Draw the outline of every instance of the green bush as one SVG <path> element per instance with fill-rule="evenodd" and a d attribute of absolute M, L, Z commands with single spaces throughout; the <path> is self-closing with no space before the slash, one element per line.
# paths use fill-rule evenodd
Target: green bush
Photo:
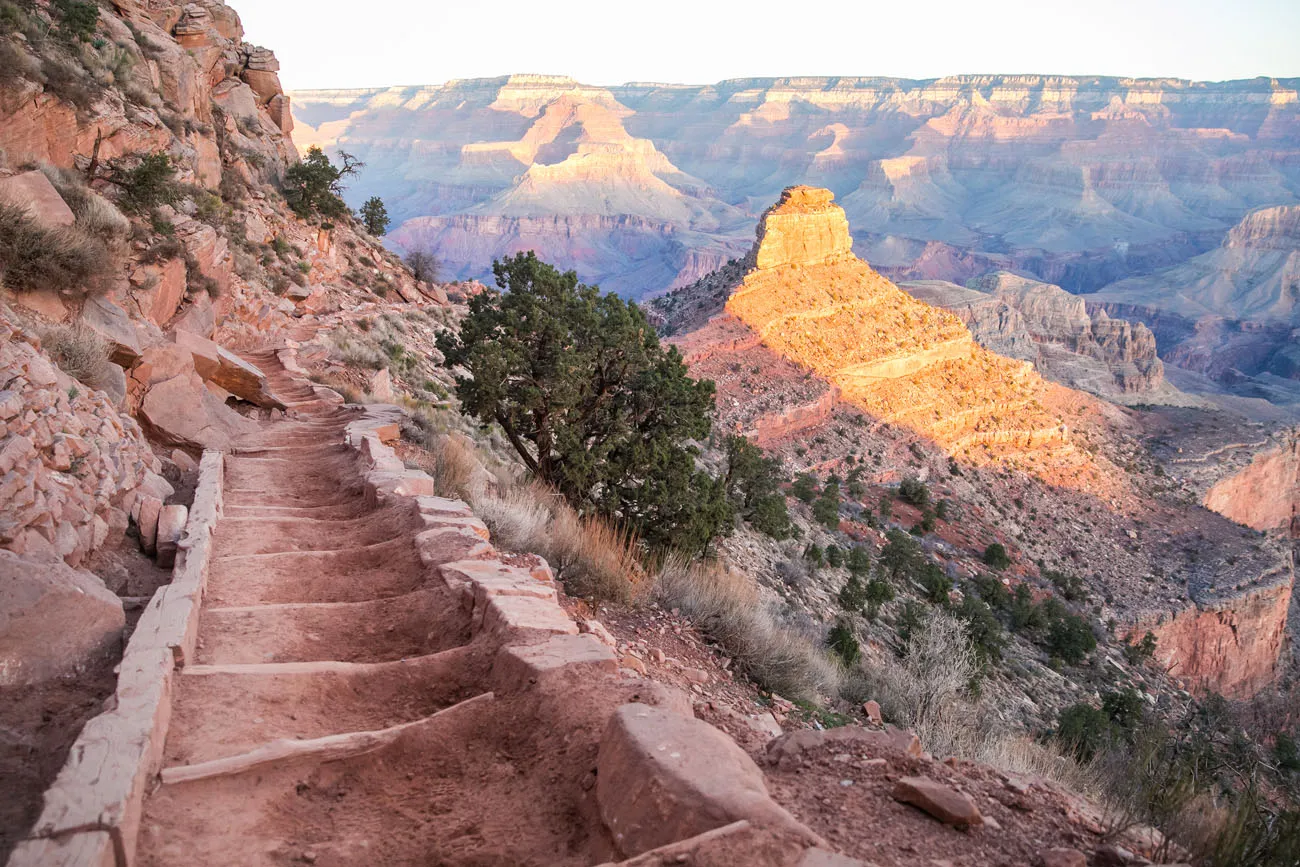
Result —
<path fill-rule="evenodd" d="M 0 282 L 14 292 L 21 293 L 43 290 L 57 292 L 66 297 L 81 298 L 98 294 L 104 290 L 111 265 L 111 257 L 105 243 L 75 227 L 47 228 L 34 221 L 22 207 L 0 203 Z"/>
<path fill-rule="evenodd" d="M 1136 642 L 1125 641 L 1123 645 L 1123 654 L 1130 665 L 1140 665 L 1152 658 L 1157 648 L 1157 638 L 1151 631 L 1147 631 L 1141 640 Z"/>
<path fill-rule="evenodd" d="M 985 550 L 983 556 L 984 563 L 997 570 L 1002 570 L 1011 565 L 1011 560 L 1004 546 L 1001 543 L 995 542 L 988 545 Z"/>
<path fill-rule="evenodd" d="M 811 543 L 805 548 L 804 557 L 813 567 L 820 567 L 824 561 L 824 553 L 822 548 L 815 543 Z"/>
<path fill-rule="evenodd" d="M 787 538 L 792 530 L 784 496 L 780 492 L 780 463 L 778 459 L 765 456 L 762 450 L 745 437 L 732 435 L 727 440 L 727 467 L 725 481 L 727 496 L 733 503 L 738 514 L 758 530 L 778 540 Z"/>
<path fill-rule="evenodd" d="M 851 613 L 860 613 L 864 611 L 867 600 L 866 586 L 858 573 L 850 572 L 849 577 L 838 593 L 837 600 L 840 607 L 844 610 Z"/>
<path fill-rule="evenodd" d="M 183 192 L 175 181 L 176 169 L 167 153 L 159 152 L 144 156 L 132 169 L 124 169 L 115 163 L 110 174 L 110 179 L 123 190 L 120 205 L 126 212 L 139 214 L 147 212 L 160 205 L 173 204 L 182 198 Z"/>
<path fill-rule="evenodd" d="M 965 622 L 972 645 L 981 664 L 988 665 L 1001 660 L 1006 641 L 1002 626 L 990 607 L 984 601 L 967 594 L 956 611 L 957 616 Z"/>
<path fill-rule="evenodd" d="M 53 5 L 59 14 L 59 19 L 57 32 L 62 39 L 71 42 L 79 41 L 89 42 L 98 24 L 99 14 L 98 6 L 93 2 L 80 2 L 80 0 L 55 0 Z"/>
<path fill-rule="evenodd" d="M 1085 619 L 1067 611 L 1052 619 L 1050 623 L 1045 646 L 1048 651 L 1068 664 L 1076 665 L 1084 660 L 1088 654 L 1095 650 L 1097 643 L 1089 624 Z"/>
<path fill-rule="evenodd" d="M 1127 688 L 1120 690 L 1106 693 L 1102 699 L 1102 710 L 1113 724 L 1124 730 L 1133 731 L 1144 720 L 1145 704 L 1140 694 L 1135 689 Z"/>
<path fill-rule="evenodd" d="M 869 552 L 865 546 L 855 545 L 850 549 L 846 564 L 846 566 L 850 573 L 859 576 L 864 576 L 871 570 L 871 560 Z"/>
<path fill-rule="evenodd" d="M 805 472 L 798 475 L 791 485 L 791 495 L 805 503 L 810 504 L 816 499 L 818 491 L 817 480 L 813 474 Z"/>
<path fill-rule="evenodd" d="M 893 586 L 887 581 L 882 578 L 877 577 L 868 582 L 865 589 L 866 609 L 866 615 L 869 619 L 874 621 L 878 613 L 880 606 L 891 601 L 895 598 L 895 592 Z"/>
<path fill-rule="evenodd" d="M 915 579 L 922 589 L 924 598 L 933 604 L 946 604 L 953 586 L 951 580 L 939 565 L 931 562 L 926 562 L 915 575 Z"/>
<path fill-rule="evenodd" d="M 860 658 L 861 654 L 859 642 L 855 635 L 851 624 L 845 620 L 839 620 L 830 631 L 828 638 L 828 646 L 848 668 L 856 664 Z"/>
<path fill-rule="evenodd" d="M 1077 703 L 1062 710 L 1059 716 L 1055 736 L 1069 752 L 1081 761 L 1087 762 L 1093 759 L 1111 741 L 1112 731 L 1110 720 L 1105 712 L 1085 703 Z"/>
<path fill-rule="evenodd" d="M 842 550 L 838 547 L 832 544 L 827 544 L 825 551 L 827 565 L 833 568 L 838 568 L 844 564 L 844 559 Z"/>
<path fill-rule="evenodd" d="M 899 499 L 917 508 L 924 508 L 930 504 L 930 496 L 928 488 L 924 483 L 913 477 L 906 477 L 901 483 L 899 489 Z"/>
<path fill-rule="evenodd" d="M 1042 570 L 1042 577 L 1050 581 L 1061 593 L 1066 600 L 1073 601 L 1081 601 L 1087 598 L 1087 591 L 1082 579 L 1075 575 L 1053 570 Z"/>
<path fill-rule="evenodd" d="M 838 483 L 828 480 L 824 486 L 821 493 L 813 504 L 813 516 L 816 521 L 832 531 L 838 529 L 839 525 L 840 495 Z"/>

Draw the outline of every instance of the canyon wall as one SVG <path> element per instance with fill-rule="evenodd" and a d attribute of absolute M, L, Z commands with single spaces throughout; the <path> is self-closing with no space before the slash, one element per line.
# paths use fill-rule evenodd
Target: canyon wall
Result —
<path fill-rule="evenodd" d="M 453 81 L 437 86 L 292 93 L 300 143 L 344 147 L 368 162 L 371 170 L 353 187 L 354 204 L 373 194 L 383 196 L 397 221 L 447 215 L 556 216 L 562 221 L 620 214 L 658 220 L 687 247 L 725 256 L 751 238 L 757 213 L 791 183 L 827 187 L 843 202 L 859 253 L 887 273 L 960 282 L 995 268 L 1013 269 L 1079 292 L 1180 262 L 1212 248 L 1230 227 L 1254 207 L 1296 204 L 1300 187 L 1300 80 L 1264 78 L 1222 83 L 1093 77 L 964 75 L 933 80 L 839 77 L 738 79 L 702 86 L 633 84 L 601 89 L 561 77 L 525 76 Z M 621 270 L 617 245 L 598 245 L 559 257 L 587 279 Z M 429 240 L 456 276 L 483 276 L 486 252 L 433 238 Z M 626 294 L 641 295 L 692 282 L 689 271 L 646 272 Z"/>
<path fill-rule="evenodd" d="M 1300 438 L 1293 433 L 1285 444 L 1259 452 L 1246 468 L 1214 484 L 1205 494 L 1202 502 L 1208 508 L 1242 524 L 1261 531 L 1280 531 L 1300 539 Z"/>
<path fill-rule="evenodd" d="M 1294 582 L 1288 579 L 1250 590 L 1232 599 L 1216 603 L 1197 604 L 1139 624 L 1129 634 L 1134 641 L 1150 630 L 1157 638 L 1156 660 L 1171 674 L 1197 692 L 1213 691 L 1232 698 L 1248 697 L 1274 682 L 1282 670 L 1289 641 L 1287 626 Z"/>
<path fill-rule="evenodd" d="M 966 288 L 942 281 L 902 282 L 899 286 L 921 300 L 953 311 L 970 329 L 980 344 L 1003 355 L 1033 361 L 1039 372 L 1050 380 L 1120 402 L 1162 402 L 1167 391 L 1155 337 L 1145 325 L 1109 316 L 1104 310 L 1088 311 L 1084 299 L 1055 286 L 1002 271 L 996 271 L 968 281 Z"/>

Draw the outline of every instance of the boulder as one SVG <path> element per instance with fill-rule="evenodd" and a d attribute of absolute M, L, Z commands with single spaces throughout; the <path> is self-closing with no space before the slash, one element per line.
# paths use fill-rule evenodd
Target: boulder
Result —
<path fill-rule="evenodd" d="M 199 375 L 192 369 L 150 386 L 141 400 L 139 415 L 140 423 L 164 445 L 177 446 L 198 450 L 208 448 L 228 450 L 236 436 L 256 430 L 256 423 L 241 416 L 208 391 Z"/>
<path fill-rule="evenodd" d="M 983 823 L 980 811 L 970 796 L 951 787 L 926 777 L 904 777 L 896 783 L 893 796 L 896 800 L 917 807 L 945 824 L 960 827 L 974 826 Z"/>
<path fill-rule="evenodd" d="M 601 739 L 597 761 L 597 801 L 600 813 L 619 850 L 628 857 L 742 820 L 814 846 L 823 842 L 768 796 L 761 770 L 727 735 L 703 721 L 644 704 L 626 704 L 613 714 Z"/>
<path fill-rule="evenodd" d="M 12 551 L 0 550 L 0 686 L 23 685 L 43 682 L 75 672 L 116 651 L 122 639 L 125 621 L 122 603 L 94 574 L 70 567 L 60 560 L 22 556 Z"/>
<path fill-rule="evenodd" d="M 156 554 L 156 562 L 160 567 L 171 568 L 174 564 L 179 542 L 183 533 L 189 510 L 183 505 L 168 505 L 162 507 L 157 525 Z"/>
<path fill-rule="evenodd" d="M 0 180 L 0 199 L 10 204 L 22 206 L 33 219 L 42 226 L 51 227 L 72 226 L 76 217 L 43 172 L 34 170 Z"/>
<path fill-rule="evenodd" d="M 163 501 L 154 495 L 144 494 L 139 499 L 139 510 L 136 517 L 142 549 L 149 554 L 153 554 L 156 550 L 157 531 L 160 514 L 163 507 Z"/>

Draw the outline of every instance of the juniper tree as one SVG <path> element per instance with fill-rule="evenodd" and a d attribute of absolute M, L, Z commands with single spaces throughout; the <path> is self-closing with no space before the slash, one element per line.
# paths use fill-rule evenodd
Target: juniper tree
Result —
<path fill-rule="evenodd" d="M 445 366 L 456 371 L 456 391 L 464 411 L 487 425 L 498 425 L 527 468 L 582 513 L 604 516 L 631 525 L 649 545 L 699 552 L 733 520 L 723 481 L 697 468 L 695 444 L 709 435 L 715 388 L 711 381 L 691 379 L 676 348 L 664 348 L 640 309 L 612 294 L 578 282 L 575 272 L 561 272 L 529 251 L 493 264 L 497 287 L 473 296 L 459 330 L 438 336 Z"/>

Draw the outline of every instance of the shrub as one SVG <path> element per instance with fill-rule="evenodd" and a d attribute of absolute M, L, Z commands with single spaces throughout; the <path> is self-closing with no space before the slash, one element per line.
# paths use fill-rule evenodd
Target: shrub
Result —
<path fill-rule="evenodd" d="M 329 219 L 339 219 L 350 212 L 341 197 L 344 178 L 354 175 L 365 165 L 349 154 L 340 150 L 339 155 L 342 165 L 336 167 L 319 146 L 312 146 L 305 157 L 285 172 L 283 187 L 284 199 L 300 217 L 320 216 Z"/>
<path fill-rule="evenodd" d="M 81 2 L 81 0 L 55 0 L 54 5 L 59 14 L 58 35 L 67 41 L 89 41 L 93 35 L 98 22 L 99 14 L 98 6 L 93 2 Z"/>
<path fill-rule="evenodd" d="M 1001 660 L 1006 641 L 1001 624 L 987 604 L 973 596 L 968 595 L 963 597 L 962 601 L 955 613 L 965 623 L 975 654 L 984 667 Z"/>
<path fill-rule="evenodd" d="M 623 520 L 653 547 L 700 552 L 733 521 L 724 482 L 697 468 L 694 441 L 704 440 L 712 427 L 713 383 L 693 380 L 675 347 L 664 348 L 640 308 L 598 288 L 579 284 L 575 272 L 561 273 L 529 252 L 493 264 L 499 291 L 488 290 L 473 296 L 458 332 L 442 332 L 436 342 L 446 368 L 456 371 L 456 392 L 466 413 L 499 425 L 530 473 L 557 490 L 579 512 Z"/>
<path fill-rule="evenodd" d="M 851 623 L 846 620 L 842 619 L 837 621 L 830 631 L 828 637 L 828 644 L 830 648 L 846 667 L 851 667 L 857 663 L 861 655 L 860 644 L 854 633 Z"/>
<path fill-rule="evenodd" d="M 1125 641 L 1123 645 L 1123 654 L 1130 665 L 1139 665 L 1151 659 L 1154 655 L 1157 645 L 1157 638 L 1151 631 L 1147 631 L 1141 640 L 1136 642 Z"/>
<path fill-rule="evenodd" d="M 173 204 L 182 198 L 183 192 L 175 181 L 176 169 L 168 155 L 162 151 L 144 156 L 132 169 L 124 169 L 119 165 L 114 165 L 109 178 L 122 189 L 121 207 L 129 213 L 144 213 L 160 205 Z"/>
<path fill-rule="evenodd" d="M 95 332 L 81 325 L 62 325 L 49 328 L 42 333 L 42 345 L 52 359 L 66 374 L 92 388 L 102 388 L 108 383 L 109 347 L 106 341 Z"/>
<path fill-rule="evenodd" d="M 1048 651 L 1068 664 L 1074 665 L 1083 661 L 1096 647 L 1097 643 L 1090 626 L 1084 618 L 1067 611 L 1052 619 L 1048 629 L 1046 647 Z"/>
<path fill-rule="evenodd" d="M 1085 703 L 1077 703 L 1062 710 L 1059 716 L 1055 736 L 1075 757 L 1082 761 L 1090 761 L 1108 744 L 1112 733 L 1110 721 L 1105 712 Z"/>
<path fill-rule="evenodd" d="M 988 545 L 985 550 L 983 556 L 983 562 L 993 568 L 1000 571 L 1011 565 L 1011 560 L 1004 546 L 1001 543 L 995 542 Z"/>
<path fill-rule="evenodd" d="M 818 490 L 816 477 L 812 474 L 806 472 L 798 475 L 792 483 L 790 494 L 806 504 L 810 504 L 816 499 Z"/>
<path fill-rule="evenodd" d="M 866 615 L 870 620 L 874 621 L 882 605 L 893 600 L 895 596 L 894 588 L 889 582 L 881 578 L 874 578 L 867 583 L 865 590 L 866 608 Z"/>
<path fill-rule="evenodd" d="M 53 291 L 77 299 L 99 294 L 105 287 L 111 260 L 108 250 L 102 241 L 75 227 L 46 228 L 37 223 L 21 207 L 0 203 L 0 278 L 5 286 L 16 292 Z"/>
<path fill-rule="evenodd" d="M 823 553 L 823 549 L 815 543 L 811 543 L 804 549 L 804 557 L 814 568 L 822 565 L 824 558 Z"/>
<path fill-rule="evenodd" d="M 839 526 L 840 495 L 838 483 L 828 480 L 824 486 L 821 493 L 813 504 L 812 510 L 814 519 L 831 531 L 836 530 Z"/>
<path fill-rule="evenodd" d="M 850 613 L 860 613 L 864 610 L 867 600 L 866 586 L 859 575 L 851 571 L 849 576 L 837 595 L 837 600 L 841 608 Z"/>
<path fill-rule="evenodd" d="M 915 575 L 915 579 L 922 589 L 925 599 L 934 604 L 945 604 L 952 589 L 952 581 L 938 564 L 926 562 Z"/>
<path fill-rule="evenodd" d="M 844 563 L 843 551 L 838 547 L 834 545 L 827 545 L 825 550 L 827 565 L 833 568 L 840 568 Z"/>
<path fill-rule="evenodd" d="M 882 568 L 889 577 L 896 581 L 910 581 L 918 578 L 927 561 L 919 543 L 907 533 L 897 529 L 892 529 L 886 533 L 886 543 L 880 554 L 879 561 Z"/>
<path fill-rule="evenodd" d="M 754 528 L 778 540 L 787 538 L 792 530 L 784 496 L 779 491 L 780 463 L 777 459 L 764 456 L 762 450 L 745 437 L 732 435 L 726 440 L 727 466 L 725 481 L 727 496 L 733 503 L 739 515 L 751 523 Z"/>
<path fill-rule="evenodd" d="M 930 501 L 930 495 L 927 487 L 924 483 L 913 477 L 907 477 L 901 483 L 899 489 L 899 499 L 919 509 L 928 506 Z"/>
<path fill-rule="evenodd" d="M 430 251 L 416 249 L 406 255 L 403 261 L 411 271 L 416 280 L 423 283 L 432 283 L 437 282 L 441 268 L 440 262 Z"/>
<path fill-rule="evenodd" d="M 1106 693 L 1102 699 L 1102 710 L 1107 716 L 1110 721 L 1121 729 L 1132 731 L 1141 723 L 1144 717 L 1145 706 L 1142 697 L 1137 691 L 1130 688 L 1126 688 L 1118 691 Z"/>
<path fill-rule="evenodd" d="M 1042 577 L 1050 581 L 1061 593 L 1066 600 L 1073 601 L 1080 601 L 1087 598 L 1087 591 L 1082 579 L 1075 575 L 1053 570 L 1042 570 Z"/>

